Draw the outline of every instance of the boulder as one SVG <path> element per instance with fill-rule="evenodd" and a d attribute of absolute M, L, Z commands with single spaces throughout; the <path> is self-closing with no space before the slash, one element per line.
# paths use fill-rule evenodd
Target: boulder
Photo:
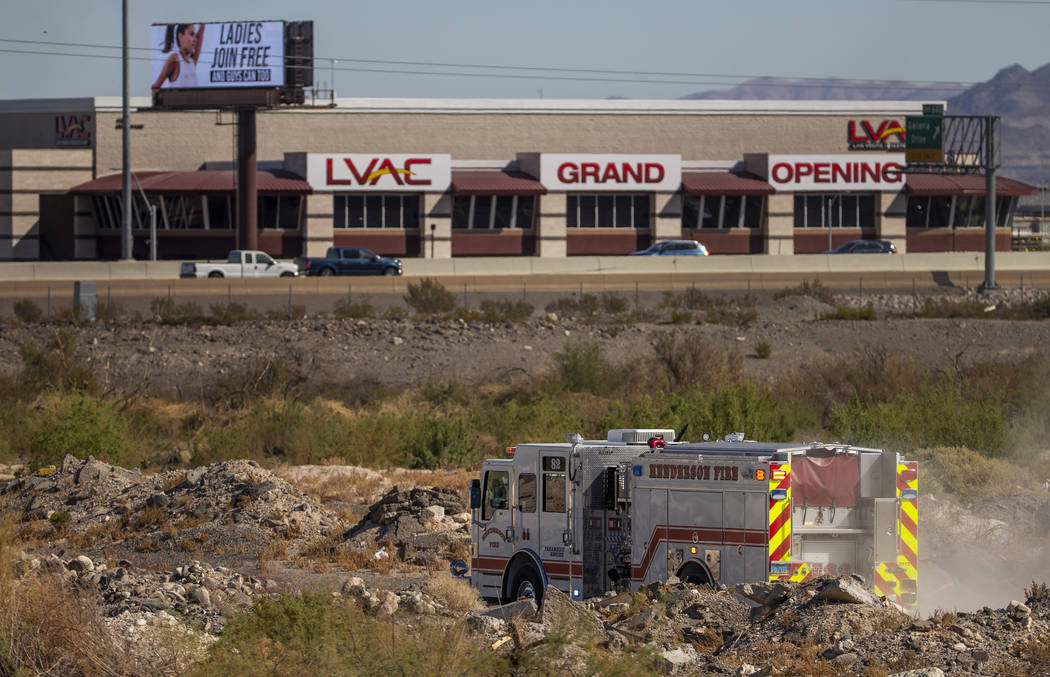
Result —
<path fill-rule="evenodd" d="M 534 617 L 538 610 L 535 600 L 531 599 L 524 599 L 515 601 L 483 612 L 479 615 L 497 618 L 506 622 L 519 619 L 530 619 Z"/>
<path fill-rule="evenodd" d="M 864 604 L 878 607 L 880 603 L 877 597 L 866 589 L 862 584 L 851 578 L 838 578 L 828 581 L 814 596 L 813 601 L 838 602 L 854 604 Z"/>

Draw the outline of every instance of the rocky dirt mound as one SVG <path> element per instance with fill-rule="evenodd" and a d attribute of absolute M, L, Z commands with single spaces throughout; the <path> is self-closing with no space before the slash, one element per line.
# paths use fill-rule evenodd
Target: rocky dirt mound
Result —
<path fill-rule="evenodd" d="M 435 564 L 442 554 L 453 554 L 459 546 L 464 548 L 470 539 L 468 527 L 471 517 L 468 506 L 456 490 L 443 487 L 419 487 L 407 489 L 396 486 L 369 508 L 367 515 L 352 529 L 345 534 L 347 543 L 358 549 L 378 544 L 395 552 L 399 558 L 411 564 L 424 565 Z"/>
<path fill-rule="evenodd" d="M 211 561 L 226 565 L 257 559 L 268 546 L 293 555 L 314 540 L 346 530 L 350 525 L 296 488 L 253 461 L 235 460 L 192 469 L 167 471 L 149 477 L 90 458 L 83 461 L 67 455 L 60 467 L 48 468 L 0 487 L 0 498 L 26 522 L 48 522 L 60 530 L 67 544 L 83 545 L 88 554 L 100 558 L 134 560 L 140 567 L 169 566 L 173 558 L 188 558 L 194 553 L 205 553 Z"/>

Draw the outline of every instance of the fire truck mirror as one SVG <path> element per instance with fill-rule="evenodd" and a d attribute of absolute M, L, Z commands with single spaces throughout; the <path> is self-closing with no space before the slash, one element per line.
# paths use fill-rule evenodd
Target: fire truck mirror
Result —
<path fill-rule="evenodd" d="M 472 510 L 481 508 L 481 494 L 480 479 L 471 479 L 469 487 L 469 493 L 470 507 Z"/>

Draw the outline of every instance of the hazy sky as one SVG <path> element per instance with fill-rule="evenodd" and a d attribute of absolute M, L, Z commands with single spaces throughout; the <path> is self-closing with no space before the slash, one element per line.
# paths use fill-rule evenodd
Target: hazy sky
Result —
<path fill-rule="evenodd" d="M 1046 30 L 1050 23 L 1050 0 L 742 0 L 719 2 L 671 0 L 581 2 L 577 0 L 474 1 L 362 0 L 252 0 L 129 0 L 130 47 L 147 48 L 151 23 L 251 20 L 314 20 L 317 85 L 334 85 L 340 97 L 565 98 L 672 98 L 757 76 L 816 77 L 972 83 L 987 80 L 1001 68 L 1016 63 L 1032 70 L 1050 61 Z M 5 0 L 0 30 L 0 99 L 78 96 L 118 96 L 121 92 L 121 1 L 114 0 Z M 149 95 L 149 64 L 146 52 L 132 49 L 131 96 Z M 622 71 L 617 73 L 587 73 L 530 69 L 569 69 Z M 512 66 L 520 69 L 492 70 L 484 66 Z M 465 68 L 450 68 L 437 64 L 465 64 Z"/>

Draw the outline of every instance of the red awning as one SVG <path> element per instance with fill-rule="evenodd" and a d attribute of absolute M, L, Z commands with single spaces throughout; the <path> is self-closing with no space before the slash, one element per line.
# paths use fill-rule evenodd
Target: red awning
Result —
<path fill-rule="evenodd" d="M 912 196 L 936 196 L 945 195 L 968 196 L 981 196 L 986 194 L 986 178 L 981 175 L 910 174 L 906 178 L 906 191 Z M 1037 192 L 1037 188 L 1022 181 L 996 176 L 996 196 L 1015 196 L 1030 195 Z"/>
<path fill-rule="evenodd" d="M 685 195 L 739 195 L 750 196 L 769 195 L 775 192 L 774 188 L 765 181 L 751 174 L 713 171 L 709 172 L 682 172 L 682 190 Z"/>
<path fill-rule="evenodd" d="M 452 192 L 457 195 L 534 196 L 546 194 L 546 189 L 538 180 L 522 172 L 510 172 L 499 170 L 452 170 Z"/>
<path fill-rule="evenodd" d="M 153 171 L 135 172 L 138 182 L 132 179 L 132 190 L 137 192 L 139 183 L 145 193 L 167 195 L 190 194 L 230 194 L 235 192 L 235 173 L 231 170 L 201 170 L 185 172 L 167 172 Z M 311 188 L 306 181 L 291 173 L 278 170 L 257 171 L 256 178 L 257 192 L 261 195 L 302 195 L 311 193 Z M 122 175 L 112 174 L 73 187 L 69 193 L 83 195 L 111 195 L 122 191 Z"/>

